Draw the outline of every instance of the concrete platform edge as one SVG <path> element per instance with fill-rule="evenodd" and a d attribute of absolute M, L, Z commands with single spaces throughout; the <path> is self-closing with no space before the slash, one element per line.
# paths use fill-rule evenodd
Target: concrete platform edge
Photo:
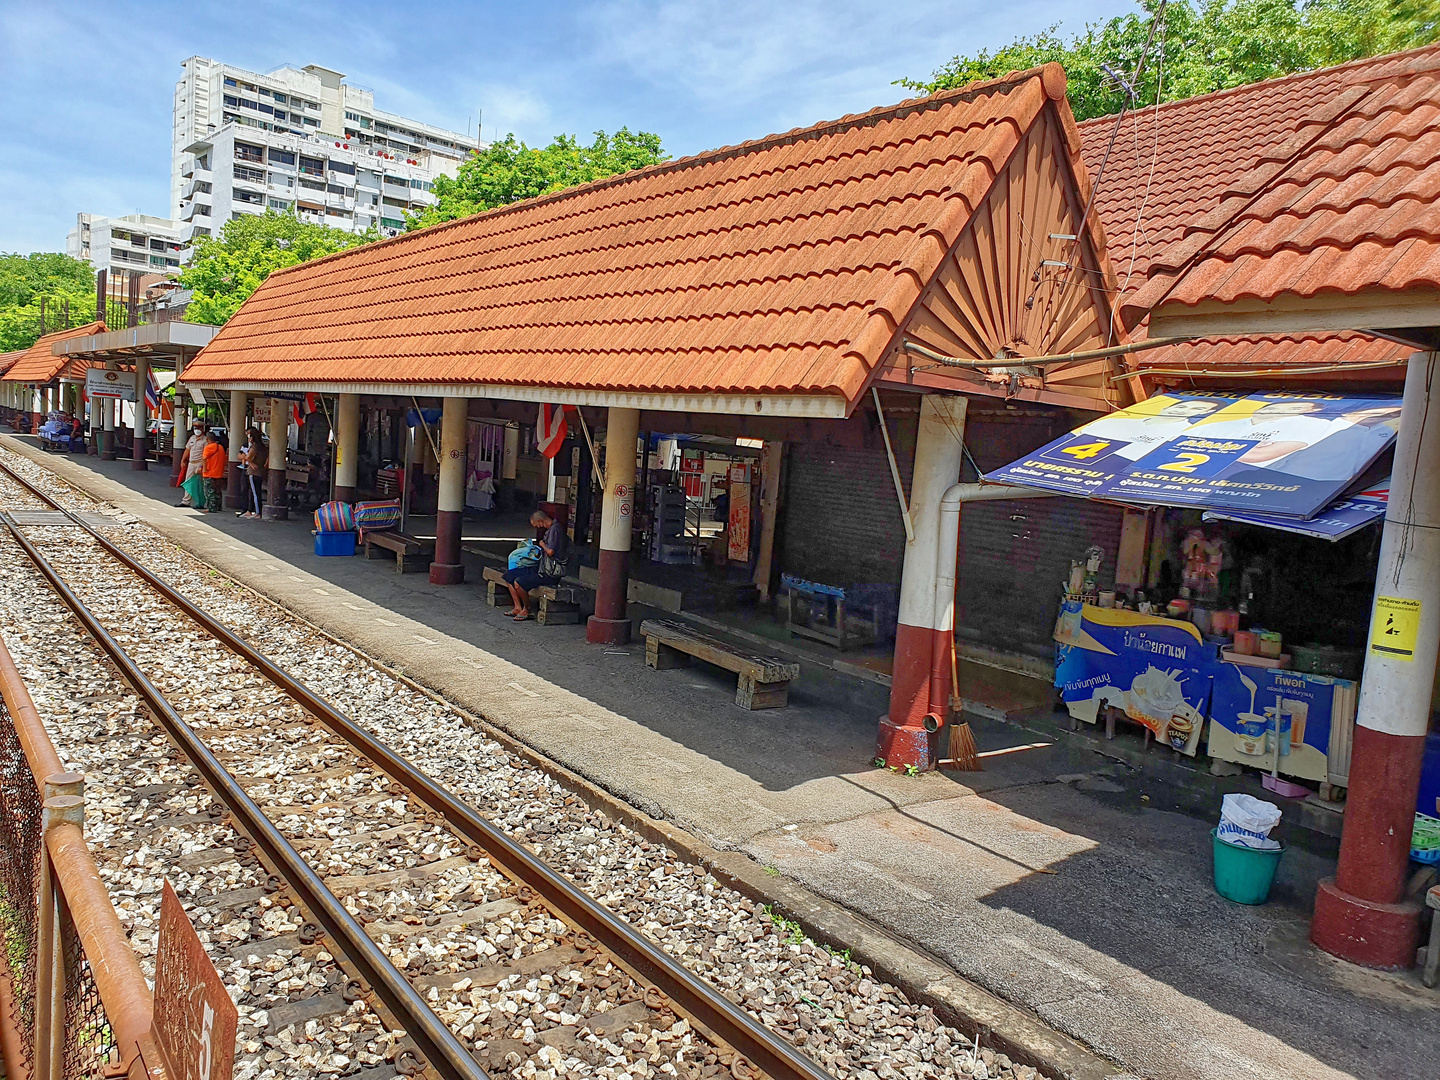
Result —
<path fill-rule="evenodd" d="M 654 842 L 667 844 L 688 859 L 706 867 L 722 882 L 753 901 L 765 904 L 800 923 L 815 941 L 844 952 L 902 990 L 912 1001 L 930 1006 L 942 1020 L 964 1032 L 982 1031 L 982 1045 L 1033 1067 L 1052 1080 L 1108 1080 L 1124 1072 L 1077 1041 L 1054 1030 L 1023 1009 L 979 987 L 859 915 L 781 875 L 768 872 L 747 854 L 718 849 L 677 823 L 651 816 L 583 775 L 551 759 L 515 735 L 308 618 L 277 597 L 236 578 L 209 559 L 184 533 L 147 520 L 146 524 L 253 595 L 279 607 L 311 629 L 464 717 L 476 730 L 496 740 L 510 752 L 555 777 L 600 810 Z M 100 500 L 113 501 L 114 494 L 100 489 L 114 482 L 75 470 L 53 468 L 54 459 L 8 436 L 0 436 L 1 444 L 41 466 L 64 481 Z"/>

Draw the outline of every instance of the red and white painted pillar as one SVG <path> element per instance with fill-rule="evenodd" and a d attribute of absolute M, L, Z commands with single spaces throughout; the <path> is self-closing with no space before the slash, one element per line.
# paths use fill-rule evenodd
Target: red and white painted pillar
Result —
<path fill-rule="evenodd" d="M 352 504 L 357 498 L 359 445 L 359 395 L 342 393 L 338 397 L 336 420 L 336 454 L 334 499 Z"/>
<path fill-rule="evenodd" d="M 101 460 L 109 461 L 116 459 L 115 443 L 116 415 L 120 404 L 116 398 L 106 398 L 101 403 L 103 428 L 97 441 Z M 114 360 L 105 363 L 105 370 L 115 370 L 116 366 Z"/>
<path fill-rule="evenodd" d="M 266 483 L 265 504 L 262 509 L 262 519 L 271 521 L 288 520 L 288 501 L 286 495 L 286 463 L 290 405 L 288 401 L 272 397 L 268 402 L 269 411 L 268 432 L 268 465 Z M 242 474 L 242 484 L 247 482 Z"/>
<path fill-rule="evenodd" d="M 597 589 L 595 614 L 587 620 L 586 641 L 599 644 L 625 643 L 630 640 L 631 627 L 627 612 L 629 554 L 635 501 L 636 447 L 639 425 L 639 413 L 637 409 L 612 407 L 608 411 L 605 439 L 605 465 L 599 559 L 599 584 Z"/>
<path fill-rule="evenodd" d="M 905 547 L 889 712 L 880 722 L 876 754 L 891 766 L 914 766 L 923 771 L 935 768 L 935 739 L 923 724 L 927 714 L 935 712 L 944 717 L 949 694 L 934 702 L 932 686 L 948 686 L 949 628 L 939 626 L 942 615 L 936 604 L 940 514 L 943 493 L 959 480 L 962 462 L 966 400 L 963 396 L 932 394 L 922 397 L 909 508 L 914 534 Z"/>
<path fill-rule="evenodd" d="M 1359 700 L 1337 877 L 1320 882 L 1310 933 L 1313 942 L 1328 953 L 1377 969 L 1412 967 L 1420 933 L 1421 901 L 1404 899 L 1412 831 L 1440 644 L 1440 382 L 1440 353 L 1416 353 L 1409 360 L 1387 512 L 1383 529 L 1370 634 Z"/>
<path fill-rule="evenodd" d="M 245 441 L 247 416 L 247 394 L 243 391 L 231 391 L 230 396 L 230 409 L 227 432 L 228 471 L 226 491 L 224 501 L 229 508 L 243 510 L 248 507 L 248 487 L 244 469 L 240 459 L 241 449 Z"/>
<path fill-rule="evenodd" d="M 141 355 L 136 357 L 135 364 L 136 393 L 132 416 L 132 457 L 131 468 L 135 471 L 148 471 L 148 427 L 149 411 L 146 391 L 148 387 L 149 367 L 148 358 Z"/>
<path fill-rule="evenodd" d="M 45 421 L 46 402 L 45 397 L 45 388 L 37 383 L 33 391 L 31 434 L 37 433 Z"/>
<path fill-rule="evenodd" d="M 444 585 L 458 584 L 464 581 L 464 568 L 461 558 L 461 543 L 465 488 L 466 447 L 468 404 L 467 398 L 447 396 L 443 400 L 440 440 L 435 557 L 430 566 L 429 579 L 433 584 Z"/>
<path fill-rule="evenodd" d="M 183 357 L 176 360 L 171 432 L 172 438 L 171 486 L 178 487 L 182 480 L 181 463 L 184 453 L 184 446 L 189 437 L 188 422 L 187 395 L 182 386 L 184 367 Z"/>

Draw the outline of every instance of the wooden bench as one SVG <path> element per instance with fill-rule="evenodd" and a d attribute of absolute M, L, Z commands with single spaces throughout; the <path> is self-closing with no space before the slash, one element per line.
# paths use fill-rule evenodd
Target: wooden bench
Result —
<path fill-rule="evenodd" d="M 579 622 L 590 601 L 591 591 L 577 582 L 563 581 L 553 586 L 544 586 L 531 590 L 531 594 L 538 598 L 537 622 L 541 625 L 575 624 Z M 512 602 L 502 571 L 497 568 L 486 566 L 481 574 L 486 582 L 486 601 L 490 607 L 499 607 Z"/>
<path fill-rule="evenodd" d="M 653 669 L 662 670 L 688 664 L 691 656 L 736 673 L 738 677 L 736 704 L 747 710 L 780 708 L 788 704 L 789 683 L 801 673 L 799 664 L 743 651 L 719 639 L 700 633 L 684 624 L 668 620 L 644 620 L 641 625 L 641 633 L 646 639 L 646 665 Z"/>
<path fill-rule="evenodd" d="M 394 552 L 397 572 L 403 573 L 427 571 L 434 552 L 434 542 L 420 539 L 395 531 L 365 531 L 363 541 L 366 560 L 380 558 L 382 551 Z"/>

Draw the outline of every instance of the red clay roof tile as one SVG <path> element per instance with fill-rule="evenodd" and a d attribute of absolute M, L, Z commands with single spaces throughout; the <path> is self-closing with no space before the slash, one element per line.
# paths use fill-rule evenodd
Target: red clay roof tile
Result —
<path fill-rule="evenodd" d="M 69 357 L 52 353 L 52 346 L 61 341 L 106 332 L 106 326 L 101 320 L 67 330 L 58 331 L 42 336 L 29 349 L 21 351 L 20 355 L 3 374 L 3 381 L 43 384 L 47 383 L 64 373 L 69 375 L 73 360 Z M 83 366 L 88 367 L 87 361 Z"/>
<path fill-rule="evenodd" d="M 1063 80 L 1057 68 L 1034 71 L 672 162 L 350 251 L 273 274 L 187 368 L 187 381 L 225 384 L 304 379 L 313 382 L 465 382 L 630 391 L 840 395 L 853 404 L 934 270 Z"/>
<path fill-rule="evenodd" d="M 1171 311 L 1208 301 L 1275 300 L 1281 297 L 1440 288 L 1440 212 L 1435 207 L 1440 185 L 1440 45 L 1160 107 L 1161 134 L 1181 123 L 1198 122 L 1223 139 L 1226 125 L 1235 138 L 1228 165 L 1239 170 L 1252 140 L 1236 126 L 1254 121 L 1274 142 L 1255 155 L 1244 176 L 1224 177 L 1225 164 L 1211 174 L 1212 161 L 1188 182 L 1172 174 L 1186 167 L 1172 152 L 1163 154 L 1167 197 L 1160 199 L 1143 248 L 1144 264 L 1122 299 L 1122 317 L 1132 326 L 1161 304 Z M 1175 234 L 1188 231 L 1184 218 L 1167 213 L 1184 191 L 1191 208 L 1219 206 L 1226 192 L 1240 191 L 1222 210 L 1193 221 L 1188 245 L 1174 245 Z M 1154 132 L 1158 120 L 1153 108 L 1126 122 L 1141 132 Z M 1326 91 L 1319 104 L 1300 88 Z M 1223 127 L 1202 114 L 1222 112 Z M 1124 164 L 1133 181 L 1137 168 Z"/>

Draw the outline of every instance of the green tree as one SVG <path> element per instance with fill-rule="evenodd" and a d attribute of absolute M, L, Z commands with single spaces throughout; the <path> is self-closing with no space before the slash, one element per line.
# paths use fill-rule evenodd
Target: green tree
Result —
<path fill-rule="evenodd" d="M 667 160 L 658 135 L 646 132 L 632 132 L 623 127 L 612 136 L 598 130 L 592 143 L 584 145 L 574 136 L 560 135 L 544 148 L 531 148 L 511 134 L 462 162 L 455 177 L 439 176 L 433 184 L 437 202 L 422 212 L 407 216 L 410 230 L 469 216 L 486 210 L 657 163 Z"/>
<path fill-rule="evenodd" d="M 1115 17 L 1102 24 L 1087 24 L 1081 33 L 1064 39 L 1055 27 L 995 50 L 954 57 L 924 80 L 902 79 L 897 84 L 928 94 L 1055 61 L 1067 68 L 1069 102 L 1078 120 L 1116 113 L 1131 102 L 1131 89 L 1136 104 L 1171 101 L 1440 40 L 1436 0 L 1169 0 L 1160 26 L 1154 26 L 1160 0 L 1139 0 L 1140 13 Z M 1138 80 L 1133 78 L 1143 54 L 1145 61 Z M 1149 53 L 1144 49 L 1155 30 Z"/>
<path fill-rule="evenodd" d="M 29 348 L 41 335 L 41 310 L 43 304 L 46 331 L 63 327 L 60 314 L 68 309 L 71 325 L 81 325 L 95 318 L 95 276 L 90 264 L 61 253 L 37 252 L 29 255 L 0 254 L 0 352 Z"/>
<path fill-rule="evenodd" d="M 187 321 L 219 325 L 224 323 L 272 272 L 378 239 L 380 234 L 373 229 L 359 235 L 328 226 L 301 221 L 293 210 L 282 213 L 271 210 L 262 215 L 242 215 L 226 223 L 218 237 L 197 237 L 192 243 L 192 257 L 180 274 L 181 285 L 195 293 L 186 313 Z"/>

